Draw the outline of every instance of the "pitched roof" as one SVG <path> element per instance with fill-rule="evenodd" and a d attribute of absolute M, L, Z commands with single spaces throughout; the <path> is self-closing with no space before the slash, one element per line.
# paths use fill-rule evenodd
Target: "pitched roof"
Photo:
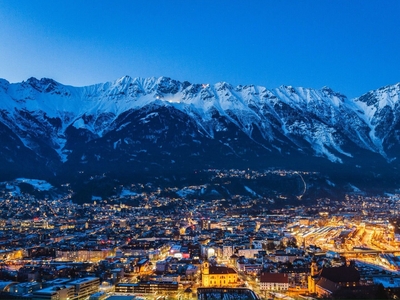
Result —
<path fill-rule="evenodd" d="M 332 293 L 339 289 L 339 285 L 325 278 L 321 278 L 317 283 L 317 287 L 318 286 L 323 289 L 329 292 L 330 293 Z"/>
<path fill-rule="evenodd" d="M 210 266 L 209 269 L 209 274 L 235 274 L 237 273 L 233 268 L 221 266 Z"/>
<path fill-rule="evenodd" d="M 265 272 L 261 274 L 260 278 L 260 282 L 263 283 L 289 283 L 288 274 L 284 273 L 269 273 Z"/>
<path fill-rule="evenodd" d="M 360 274 L 358 270 L 353 266 L 342 266 L 338 267 L 334 267 L 326 268 L 324 267 L 321 271 L 320 275 L 321 279 L 322 277 L 327 279 L 335 283 L 352 282 L 358 282 L 360 279 Z"/>

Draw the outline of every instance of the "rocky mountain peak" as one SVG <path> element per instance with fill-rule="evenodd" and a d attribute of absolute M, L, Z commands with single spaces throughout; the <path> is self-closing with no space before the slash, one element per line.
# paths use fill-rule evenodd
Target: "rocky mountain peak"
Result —
<path fill-rule="evenodd" d="M 292 161 L 293 165 L 302 164 L 304 159 L 326 161 L 330 163 L 365 167 L 384 162 L 394 165 L 400 149 L 400 142 L 398 137 L 400 109 L 398 105 L 399 84 L 372 91 L 358 98 L 351 100 L 327 87 L 317 90 L 308 88 L 285 86 L 273 89 L 252 85 L 234 87 L 225 81 L 213 84 L 193 84 L 186 81 L 182 82 L 167 77 L 133 78 L 125 76 L 114 81 L 85 87 L 65 86 L 51 79 L 29 78 L 26 82 L 11 84 L 1 79 L 0 124 L 9 137 L 3 139 L 8 141 L 11 131 L 14 139 L 20 141 L 27 151 L 32 151 L 32 160 L 44 159 L 59 172 L 71 163 L 90 168 L 102 162 L 114 160 L 129 165 L 134 162 L 150 163 L 149 158 L 155 158 L 156 164 L 168 166 L 173 161 L 181 160 L 190 165 L 189 160 L 207 161 L 207 165 L 231 159 L 249 163 L 257 158 L 264 165 L 273 164 L 277 161 Z M 0 153 L 10 153 L 10 149 L 21 145 L 0 145 Z M 14 161 L 18 158 L 5 156 L 5 160 Z M 177 158 L 174 153 L 182 153 Z"/>

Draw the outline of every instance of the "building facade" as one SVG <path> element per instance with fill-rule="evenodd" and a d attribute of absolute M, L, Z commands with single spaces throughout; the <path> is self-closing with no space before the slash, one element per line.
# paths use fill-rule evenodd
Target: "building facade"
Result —
<path fill-rule="evenodd" d="M 202 287 L 222 287 L 235 286 L 238 281 L 238 277 L 237 273 L 233 268 L 221 266 L 210 266 L 208 261 L 203 263 L 202 270 Z"/>
<path fill-rule="evenodd" d="M 263 272 L 260 277 L 260 290 L 265 291 L 287 291 L 289 287 L 289 278 L 287 273 L 271 273 Z"/>

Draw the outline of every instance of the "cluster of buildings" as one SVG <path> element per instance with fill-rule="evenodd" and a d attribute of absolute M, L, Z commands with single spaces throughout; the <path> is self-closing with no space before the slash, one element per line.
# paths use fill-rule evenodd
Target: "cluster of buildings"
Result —
<path fill-rule="evenodd" d="M 394 296 L 400 294 L 400 244 L 398 223 L 399 219 L 399 199 L 395 196 L 369 198 L 351 195 L 341 201 L 318 199 L 314 205 L 282 206 L 268 209 L 268 199 L 255 200 L 235 197 L 208 201 L 196 199 L 187 200 L 157 196 L 157 190 L 142 196 L 140 205 L 131 205 L 121 199 L 98 200 L 80 205 L 66 199 L 54 200 L 39 200 L 28 196 L 8 197 L 0 201 L 0 297 L 12 299 L 105 299 L 110 296 L 134 294 L 139 297 L 197 298 L 206 297 L 206 289 L 216 289 L 209 292 L 217 294 L 220 288 L 241 289 L 238 295 L 249 289 L 261 297 L 299 296 L 334 297 L 357 294 Z M 247 171 L 236 176 L 260 176 Z M 216 172 L 216 176 L 223 176 L 222 172 Z M 136 194 L 128 197 L 138 199 Z"/>

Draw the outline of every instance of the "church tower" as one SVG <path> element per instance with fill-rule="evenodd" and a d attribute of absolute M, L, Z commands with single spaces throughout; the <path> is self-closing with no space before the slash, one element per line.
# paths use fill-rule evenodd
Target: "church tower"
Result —
<path fill-rule="evenodd" d="M 311 265 L 311 271 L 309 276 L 308 277 L 308 289 L 309 293 L 315 293 L 316 291 L 316 283 L 318 280 L 318 267 L 316 262 L 313 258 Z"/>
<path fill-rule="evenodd" d="M 206 261 L 203 263 L 202 270 L 202 283 L 203 287 L 208 287 L 209 285 L 209 263 L 210 262 Z"/>
<path fill-rule="evenodd" d="M 315 260 L 313 260 L 311 264 L 311 276 L 313 277 L 317 275 L 318 273 L 318 269 L 317 264 Z"/>

